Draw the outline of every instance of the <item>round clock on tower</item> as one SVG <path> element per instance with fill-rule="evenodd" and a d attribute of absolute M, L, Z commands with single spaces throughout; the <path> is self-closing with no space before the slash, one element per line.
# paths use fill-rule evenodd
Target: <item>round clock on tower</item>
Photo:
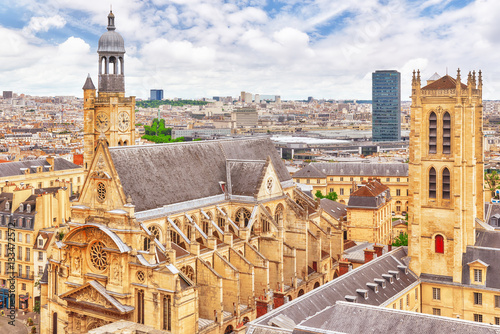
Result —
<path fill-rule="evenodd" d="M 124 72 L 124 58 L 125 52 L 124 41 L 121 35 L 115 31 L 114 15 L 111 11 L 108 16 L 108 24 L 107 31 L 100 38 L 98 44 L 98 68 L 99 72 L 98 93 L 96 97 L 96 89 L 89 75 L 83 88 L 84 92 L 84 168 L 88 169 L 92 160 L 95 146 L 100 135 L 104 134 L 109 146 L 126 146 L 135 144 L 135 97 L 125 97 Z"/>

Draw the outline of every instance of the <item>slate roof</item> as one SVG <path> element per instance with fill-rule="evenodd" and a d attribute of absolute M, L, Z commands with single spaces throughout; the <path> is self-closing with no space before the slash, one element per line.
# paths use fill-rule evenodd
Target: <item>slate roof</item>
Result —
<path fill-rule="evenodd" d="M 297 172 L 292 176 L 295 178 L 309 178 L 307 177 L 323 178 L 330 175 L 335 175 L 356 176 L 363 175 L 381 177 L 388 177 L 392 176 L 401 177 L 408 177 L 408 164 L 404 163 L 346 163 L 340 162 L 338 163 L 311 163 Z"/>
<path fill-rule="evenodd" d="M 24 175 L 20 168 L 27 168 L 29 169 L 34 166 L 41 167 L 50 165 L 46 159 L 38 159 L 36 160 L 32 160 L 13 162 L 9 162 L 0 164 L 0 177 L 7 177 L 11 176 Z M 54 171 L 74 169 L 81 168 L 81 167 L 77 165 L 62 158 L 54 158 L 54 164 L 53 169 Z"/>
<path fill-rule="evenodd" d="M 408 269 L 406 273 L 400 266 L 408 266 L 407 247 L 398 247 L 398 248 L 355 269 L 321 286 L 249 323 L 249 328 L 260 325 L 267 326 L 270 320 L 276 316 L 283 315 L 291 319 L 298 324 L 329 306 L 333 305 L 338 301 L 345 301 L 347 296 L 357 296 L 357 303 L 373 305 L 380 305 L 418 281 L 417 276 Z M 379 287 L 378 294 L 371 289 L 366 283 L 375 283 L 375 279 L 383 279 L 382 274 L 389 274 L 389 270 L 399 272 L 400 279 L 394 278 L 393 284 L 386 280 L 386 288 Z M 356 289 L 365 289 L 369 292 L 367 299 L 357 293 Z"/>
<path fill-rule="evenodd" d="M 330 215 L 336 219 L 339 220 L 344 216 L 347 214 L 346 205 L 326 198 L 324 198 L 320 200 L 320 207 Z"/>
<path fill-rule="evenodd" d="M 87 89 L 94 90 L 96 89 L 90 76 L 90 74 L 88 74 L 88 76 L 83 87 L 81 88 L 84 90 L 89 90 Z"/>
<path fill-rule="evenodd" d="M 407 333 L 418 334 L 439 333 L 470 334 L 475 333 L 496 334 L 500 334 L 500 327 L 488 324 L 469 321 L 408 311 L 404 311 L 346 302 L 338 302 L 337 304 L 324 310 L 306 321 L 294 329 L 293 334 L 332 333 Z"/>
<path fill-rule="evenodd" d="M 230 193 L 234 195 L 253 196 L 258 189 L 257 188 L 261 185 L 262 177 L 266 163 L 265 161 L 243 161 L 239 160 L 237 161 L 228 161 L 227 166 L 230 175 L 229 186 Z"/>
<path fill-rule="evenodd" d="M 149 145 L 143 145 L 108 148 L 126 196 L 130 196 L 137 212 L 161 207 L 166 205 L 223 194 L 219 182 L 223 181 L 227 183 L 227 160 L 258 160 L 265 161 L 269 156 L 281 183 L 292 179 L 272 142 L 269 138 L 260 138 L 207 141 Z M 254 184 L 256 175 L 250 174 L 244 174 L 240 171 L 237 176 L 241 176 L 236 187 L 237 191 L 246 192 L 242 188 L 245 183 Z M 253 171 L 258 171 L 258 163 L 249 169 Z"/>
<path fill-rule="evenodd" d="M 462 260 L 462 284 L 470 285 L 470 269 L 468 264 L 477 260 L 479 260 L 489 265 L 486 273 L 485 288 L 491 288 L 500 289 L 500 261 L 497 260 L 500 259 L 500 232 L 494 231 L 478 231 L 476 234 L 476 241 L 475 246 L 467 246 L 466 252 L 464 254 Z"/>
<path fill-rule="evenodd" d="M 446 75 L 425 86 L 420 89 L 425 90 L 429 90 L 448 89 L 456 89 L 456 79 L 448 75 Z M 461 84 L 462 89 L 466 89 L 467 87 L 468 86 L 462 83 Z"/>

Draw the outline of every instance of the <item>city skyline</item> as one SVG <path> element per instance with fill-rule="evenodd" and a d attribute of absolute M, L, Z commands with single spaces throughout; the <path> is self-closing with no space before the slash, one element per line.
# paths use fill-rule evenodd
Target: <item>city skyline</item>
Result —
<path fill-rule="evenodd" d="M 215 1 L 169 1 L 156 0 L 147 2 L 121 1 L 113 3 L 117 30 L 125 39 L 126 57 L 125 81 L 127 94 L 147 99 L 150 89 L 159 88 L 164 90 L 166 98 L 179 97 L 186 98 L 237 95 L 243 90 L 253 93 L 279 95 L 285 100 L 306 98 L 371 99 L 371 73 L 376 70 L 395 69 L 402 74 L 402 100 L 407 100 L 410 93 L 410 72 L 420 68 L 424 80 L 436 72 L 454 76 L 459 65 L 464 74 L 474 67 L 483 69 L 486 90 L 484 99 L 499 99 L 495 92 L 498 87 L 495 55 L 500 41 L 496 36 L 495 13 L 500 12 L 500 5 L 491 0 L 477 1 L 427 1 L 417 4 L 410 1 L 375 1 L 361 0 L 348 3 L 316 1 L 304 3 L 297 1 L 239 1 L 236 5 Z M 0 11 L 0 32 L 5 44 L 0 53 L 0 89 L 33 95 L 79 95 L 88 72 L 96 82 L 97 39 L 106 29 L 109 4 L 96 1 L 61 1 L 49 0 L 42 4 L 27 0 L 19 4 L 7 3 Z"/>

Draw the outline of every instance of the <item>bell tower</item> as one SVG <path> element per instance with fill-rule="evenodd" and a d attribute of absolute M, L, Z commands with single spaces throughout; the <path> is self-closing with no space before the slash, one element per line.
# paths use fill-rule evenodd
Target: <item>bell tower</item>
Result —
<path fill-rule="evenodd" d="M 125 97 L 124 70 L 124 60 L 125 50 L 123 37 L 115 31 L 115 15 L 110 11 L 108 18 L 108 24 L 107 31 L 100 38 L 98 44 L 98 96 L 89 74 L 83 88 L 84 92 L 84 168 L 87 170 L 93 157 L 95 147 L 100 134 L 104 134 L 109 146 L 126 146 L 135 144 L 135 97 Z"/>
<path fill-rule="evenodd" d="M 409 214 L 409 254 L 411 258 L 410 267 L 417 275 L 426 274 L 444 276 L 452 278 L 454 282 L 462 282 L 462 258 L 467 246 L 475 244 L 475 217 L 483 219 L 484 204 L 483 189 L 483 120 L 482 97 L 482 76 L 479 70 L 477 81 L 475 71 L 468 74 L 467 85 L 461 83 L 461 75 L 458 69 L 456 78 L 447 75 L 436 80 L 431 80 L 426 86 L 421 87 L 420 71 L 413 72 L 412 85 L 412 94 L 409 172 L 410 178 L 409 191 L 411 208 Z"/>

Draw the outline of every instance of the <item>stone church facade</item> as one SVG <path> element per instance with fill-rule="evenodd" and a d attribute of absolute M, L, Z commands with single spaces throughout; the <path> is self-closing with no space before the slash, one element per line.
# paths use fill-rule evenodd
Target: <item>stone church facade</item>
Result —
<path fill-rule="evenodd" d="M 72 207 L 70 229 L 61 241 L 56 242 L 41 284 L 42 333 L 85 333 L 90 330 L 121 319 L 144 324 L 170 333 L 225 333 L 242 330 L 245 323 L 322 285 L 336 277 L 337 262 L 343 251 L 343 235 L 340 222 L 323 210 L 318 203 L 297 189 L 271 141 L 265 138 L 133 146 L 133 97 L 130 101 L 131 123 L 124 133 L 111 131 L 120 127 L 121 102 L 124 98 L 124 88 L 120 77 L 113 78 L 100 72 L 99 96 L 95 98 L 95 89 L 89 77 L 84 85 L 86 134 L 85 145 L 87 175 L 78 201 Z M 110 45 L 121 45 L 118 37 L 109 33 L 110 26 L 114 28 L 112 12 L 108 18 L 108 31 L 100 40 L 100 48 L 106 46 L 106 34 L 112 35 Z M 107 66 L 112 56 L 100 52 L 100 61 Z M 108 115 L 108 125 L 97 120 L 99 112 Z M 98 104 L 103 95 L 109 103 Z M 123 54 L 113 55 L 118 61 Z"/>

